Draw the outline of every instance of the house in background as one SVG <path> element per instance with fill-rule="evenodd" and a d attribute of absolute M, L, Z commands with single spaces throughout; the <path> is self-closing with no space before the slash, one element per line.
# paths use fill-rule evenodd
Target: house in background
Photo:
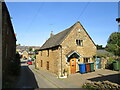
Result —
<path fill-rule="evenodd" d="M 28 51 L 29 49 L 29 47 L 27 46 L 16 46 L 16 51 L 23 53 L 22 52 L 24 51 Z"/>
<path fill-rule="evenodd" d="M 84 28 L 80 23 L 81 22 L 76 22 L 74 25 L 67 29 L 55 35 L 50 34 L 52 35 L 51 36 L 42 46 L 39 51 L 39 53 L 36 58 L 36 68 L 43 70 L 46 70 L 54 73 L 59 76 L 63 76 L 64 74 L 64 70 L 68 71 L 67 72 L 67 74 L 73 74 L 80 70 L 79 69 L 78 64 L 80 63 L 93 62 L 93 56 L 97 55 L 96 54 L 96 46 L 95 44 Z"/>
<path fill-rule="evenodd" d="M 29 57 L 29 55 L 27 51 L 23 51 L 22 54 L 21 54 L 23 59 L 28 59 Z"/>
<path fill-rule="evenodd" d="M 0 12 L 3 14 L 0 14 L 0 20 L 2 20 L 2 25 L 1 23 L 2 27 L 2 30 L 0 32 L 2 32 L 2 36 L 1 34 L 2 38 L 2 74 L 3 78 L 2 76 L 3 81 L 2 83 L 4 86 L 5 81 L 8 80 L 8 76 L 10 75 L 11 70 L 10 68 L 13 61 L 15 60 L 16 56 L 16 38 L 12 24 L 10 15 L 9 14 L 8 10 L 4 2 L 0 2 Z"/>
<path fill-rule="evenodd" d="M 38 46 L 22 46 L 18 45 L 17 47 L 16 45 L 16 51 L 23 57 L 21 58 L 26 58 L 27 59 L 31 58 L 35 56 L 37 52 L 37 49 L 41 48 Z M 31 52 L 30 50 L 31 48 Z"/>

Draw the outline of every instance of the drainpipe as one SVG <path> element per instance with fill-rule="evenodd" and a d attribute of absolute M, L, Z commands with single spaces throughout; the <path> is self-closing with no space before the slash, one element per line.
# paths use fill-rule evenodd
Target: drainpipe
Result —
<path fill-rule="evenodd" d="M 62 46 L 60 44 L 60 48 L 61 58 L 61 78 L 62 76 L 63 71 L 62 68 Z"/>

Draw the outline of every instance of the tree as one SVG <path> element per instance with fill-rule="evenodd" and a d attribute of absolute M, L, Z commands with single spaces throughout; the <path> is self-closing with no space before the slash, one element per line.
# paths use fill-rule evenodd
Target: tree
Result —
<path fill-rule="evenodd" d="M 104 48 L 108 51 L 113 53 L 114 55 L 119 56 L 120 56 L 120 33 L 119 32 L 115 32 L 111 34 L 107 42 L 106 48 Z"/>
<path fill-rule="evenodd" d="M 101 45 L 96 45 L 97 49 L 103 49 L 105 48 Z"/>
<path fill-rule="evenodd" d="M 16 46 L 21 46 L 21 44 L 16 44 Z"/>
<path fill-rule="evenodd" d="M 29 51 L 32 51 L 32 48 L 30 46 Z"/>
<path fill-rule="evenodd" d="M 35 54 L 38 54 L 38 49 L 36 49 L 34 50 Z"/>

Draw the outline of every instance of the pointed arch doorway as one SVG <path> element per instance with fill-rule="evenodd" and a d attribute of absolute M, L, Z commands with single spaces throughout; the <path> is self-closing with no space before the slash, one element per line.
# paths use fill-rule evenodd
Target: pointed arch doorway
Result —
<path fill-rule="evenodd" d="M 77 60 L 77 58 L 78 60 L 80 56 L 79 53 L 75 52 L 77 51 L 74 51 L 70 52 L 67 56 L 67 62 L 69 62 L 70 66 L 70 73 L 72 74 L 76 73 L 76 68 L 77 62 L 76 64 Z"/>

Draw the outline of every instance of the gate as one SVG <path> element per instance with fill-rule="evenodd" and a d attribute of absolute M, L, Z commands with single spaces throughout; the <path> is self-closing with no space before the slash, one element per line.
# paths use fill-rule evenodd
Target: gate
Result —
<path fill-rule="evenodd" d="M 97 58 L 95 59 L 96 63 L 96 69 L 101 69 L 101 59 L 99 58 Z"/>

